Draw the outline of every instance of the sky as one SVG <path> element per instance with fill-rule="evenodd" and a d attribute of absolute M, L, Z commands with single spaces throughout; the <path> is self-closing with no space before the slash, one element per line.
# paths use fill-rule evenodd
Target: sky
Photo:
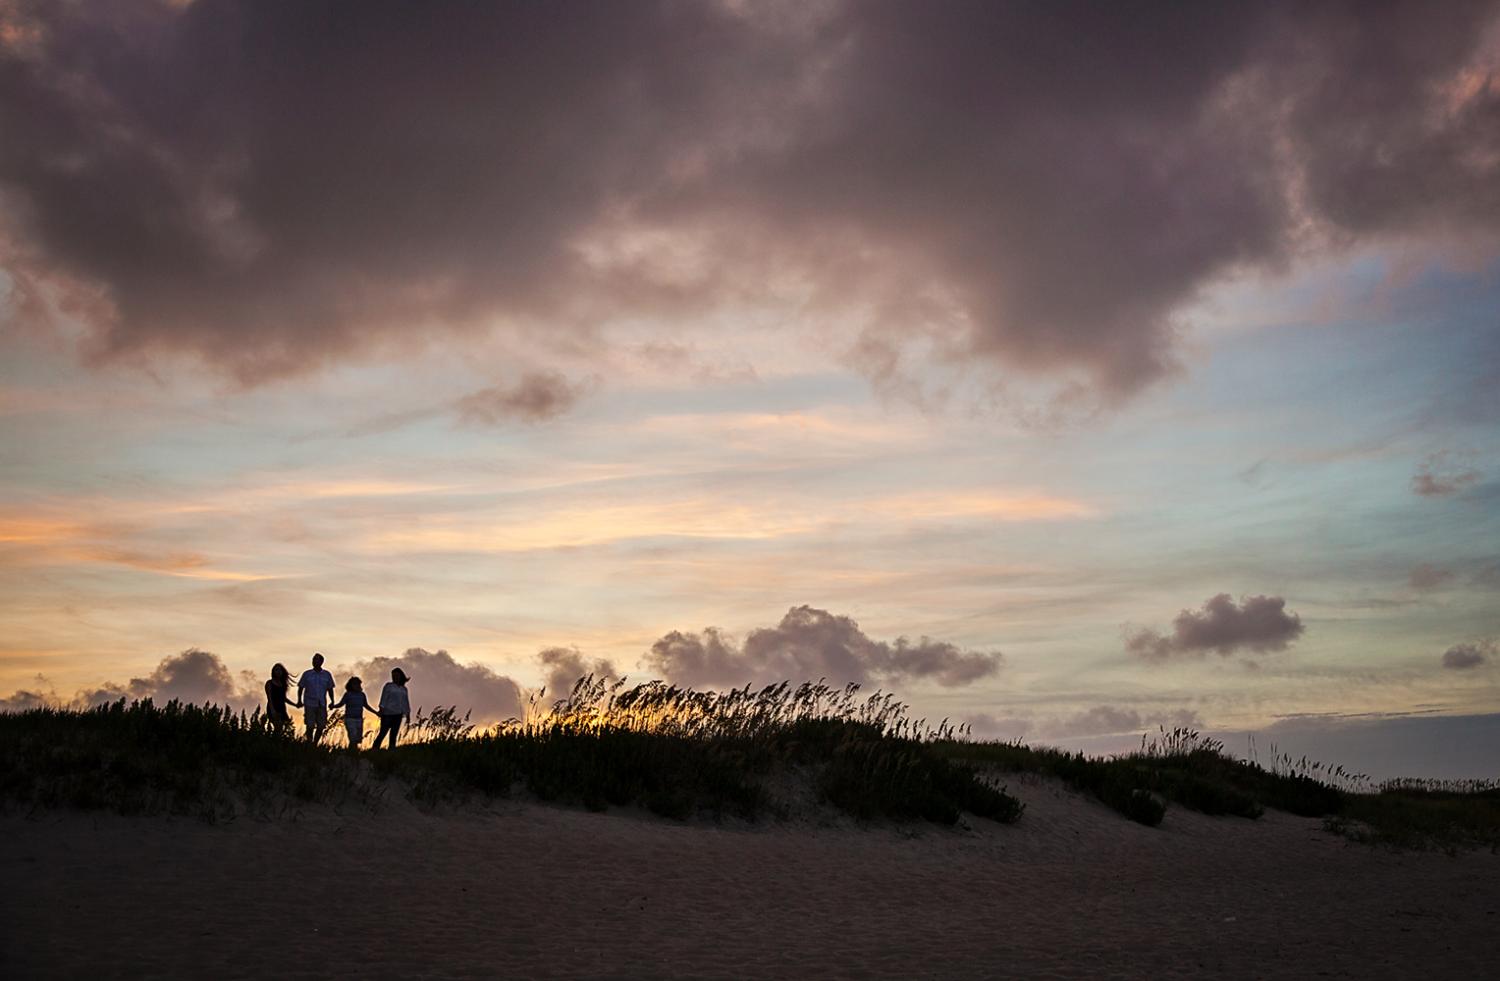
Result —
<path fill-rule="evenodd" d="M 0 707 L 152 696 L 250 704 L 274 661 L 299 669 L 317 649 L 343 674 L 406 666 L 418 704 L 456 704 L 497 720 L 584 672 L 712 687 L 824 678 L 897 692 L 919 716 L 970 723 L 976 735 L 1113 750 L 1175 725 L 1313 754 L 1375 774 L 1500 775 L 1500 7 L 1493 3 L 1096 5 L 1063 3 L 673 2 L 452 5 L 119 0 L 57 4 L 0 0 Z"/>

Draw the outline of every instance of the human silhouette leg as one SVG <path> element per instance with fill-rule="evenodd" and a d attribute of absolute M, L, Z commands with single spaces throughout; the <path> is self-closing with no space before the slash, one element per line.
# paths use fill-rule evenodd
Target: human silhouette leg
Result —
<path fill-rule="evenodd" d="M 381 743 L 389 734 L 389 748 L 394 749 L 402 719 L 401 714 L 382 714 L 380 717 L 381 725 L 374 744 L 375 749 L 380 748 Z"/>

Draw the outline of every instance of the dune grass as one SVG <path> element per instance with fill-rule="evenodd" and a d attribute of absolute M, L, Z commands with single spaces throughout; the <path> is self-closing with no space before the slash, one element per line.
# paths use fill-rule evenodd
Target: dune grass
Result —
<path fill-rule="evenodd" d="M 1462 849 L 1481 847 L 1500 850 L 1500 784 L 1495 781 L 1448 781 L 1407 779 L 1383 782 L 1373 793 L 1347 795 L 1345 807 L 1327 821 L 1330 829 L 1360 841 L 1406 848 L 1440 848 L 1453 854 Z"/>
<path fill-rule="evenodd" d="M 155 705 L 149 700 L 127 705 L 123 700 L 85 711 L 43 708 L 0 717 L 0 801 L 36 806 L 110 810 L 125 814 L 152 813 L 190 814 L 209 820 L 231 817 L 246 810 L 259 811 L 291 801 L 329 800 L 360 793 L 352 766 L 333 766 L 330 750 L 276 731 L 260 713 L 248 716 L 215 706 Z"/>
<path fill-rule="evenodd" d="M 1020 801 L 975 776 L 974 768 L 932 751 L 932 741 L 951 735 L 945 728 L 930 732 L 906 716 L 905 706 L 886 693 L 859 698 L 857 685 L 838 689 L 819 684 L 781 684 L 758 690 L 698 691 L 653 682 L 630 688 L 584 677 L 567 697 L 549 710 L 527 713 L 535 720 L 479 733 L 451 726 L 402 753 L 375 762 L 414 781 L 420 795 L 439 795 L 452 788 L 473 788 L 493 795 L 519 783 L 542 800 L 559 800 L 595 809 L 638 803 L 659 814 L 681 818 L 700 810 L 752 818 L 777 804 L 767 788 L 771 775 L 796 769 L 810 776 L 823 801 L 860 818 L 918 819 L 954 824 L 963 812 L 1008 822 L 1021 816 Z"/>
<path fill-rule="evenodd" d="M 1155 738 L 1143 737 L 1139 751 L 1104 759 L 1053 748 L 1012 743 L 945 740 L 933 748 L 952 759 L 991 766 L 1000 772 L 1050 774 L 1128 817 L 1147 826 L 1159 825 L 1171 803 L 1210 815 L 1231 815 L 1254 820 L 1268 807 L 1302 816 L 1325 818 L 1326 827 L 1358 841 L 1410 848 L 1500 847 L 1500 786 L 1493 781 L 1393 780 L 1370 789 L 1364 775 L 1314 761 L 1274 754 L 1269 766 L 1227 755 L 1222 743 L 1188 728 L 1161 729 Z"/>
<path fill-rule="evenodd" d="M 1339 812 L 1343 804 L 1340 789 L 1309 775 L 1273 770 L 1225 754 L 1221 743 L 1189 729 L 1162 730 L 1155 740 L 1143 738 L 1139 751 L 1115 757 L 1100 758 L 1053 748 L 1011 743 L 944 742 L 936 748 L 955 759 L 987 763 L 1003 771 L 1040 773 L 1055 776 L 1079 790 L 1085 791 L 1133 820 L 1153 827 L 1162 821 L 1169 802 L 1211 815 L 1232 815 L 1254 819 L 1268 806 L 1308 817 Z"/>
<path fill-rule="evenodd" d="M 194 815 L 214 821 L 245 813 L 272 813 L 312 801 L 375 805 L 392 789 L 428 806 L 474 795 L 505 797 L 516 793 L 596 810 L 634 805 L 676 820 L 701 815 L 753 818 L 787 814 L 787 786 L 810 790 L 815 800 L 861 819 L 922 820 L 953 825 L 965 814 L 1007 823 L 1019 819 L 1025 806 L 993 777 L 1022 772 L 1056 777 L 1145 826 L 1159 825 L 1171 805 L 1210 814 L 1258 819 L 1267 807 L 1325 820 L 1327 827 L 1357 840 L 1400 847 L 1500 848 L 1500 786 L 1492 781 L 1392 781 L 1372 788 L 1360 774 L 1275 754 L 1268 765 L 1227 755 L 1222 744 L 1189 729 L 1161 730 L 1132 753 L 1107 759 L 1016 743 L 974 741 L 945 723 L 931 729 L 888 694 L 860 695 L 857 686 L 787 685 L 713 693 L 653 683 L 631 687 L 584 677 L 566 698 L 548 707 L 534 698 L 524 720 L 480 730 L 449 708 L 420 717 L 396 751 L 351 752 L 338 746 L 337 718 L 320 745 L 277 731 L 259 712 L 244 714 L 210 706 L 118 702 L 85 711 L 44 708 L 0 716 L 0 803 Z"/>
<path fill-rule="evenodd" d="M 479 732 L 449 708 L 424 717 L 410 731 L 415 740 L 388 752 L 353 753 L 279 734 L 260 713 L 237 714 L 212 706 L 120 702 L 81 712 L 42 708 L 0 718 L 0 799 L 37 805 L 111 809 L 125 813 L 165 811 L 215 818 L 232 815 L 237 800 L 272 801 L 278 790 L 304 800 L 368 798 L 376 792 L 363 774 L 398 779 L 418 802 L 433 803 L 474 793 L 504 797 L 521 788 L 540 799 L 598 808 L 635 805 L 679 820 L 700 813 L 751 818 L 778 810 L 778 799 L 769 789 L 779 775 L 792 773 L 811 782 L 821 800 L 853 816 L 957 823 L 962 813 L 1011 822 L 1024 810 L 1019 800 L 976 775 L 975 768 L 934 751 L 934 742 L 953 733 L 909 721 L 904 706 L 889 695 L 858 696 L 857 688 L 806 684 L 715 693 L 650 683 L 628 689 L 587 677 L 561 702 L 522 721 Z"/>

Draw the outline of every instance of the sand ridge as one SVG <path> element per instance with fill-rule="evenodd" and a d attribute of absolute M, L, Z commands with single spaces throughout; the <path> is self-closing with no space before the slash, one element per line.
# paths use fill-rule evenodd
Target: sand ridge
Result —
<path fill-rule="evenodd" d="M 1048 779 L 1012 780 L 1029 809 L 1013 827 L 972 820 L 957 829 L 920 825 L 858 825 L 847 819 L 747 825 L 679 824 L 629 812 L 599 814 L 516 801 L 423 811 L 400 800 L 379 811 L 312 806 L 281 820 L 212 826 L 193 820 L 56 813 L 0 817 L 3 944 L 0 973 L 7 977 L 324 977 L 332 974 L 420 978 L 525 977 L 862 978 L 1134 978 L 1477 977 L 1489 974 L 1500 929 L 1500 855 L 1393 852 L 1356 845 L 1322 831 L 1320 822 L 1269 811 L 1260 821 L 1208 817 L 1174 807 L 1160 829 L 1135 824 Z"/>

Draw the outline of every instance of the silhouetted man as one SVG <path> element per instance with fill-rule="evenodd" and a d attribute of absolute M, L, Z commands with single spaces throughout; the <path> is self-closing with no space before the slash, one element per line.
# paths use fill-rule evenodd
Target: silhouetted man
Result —
<path fill-rule="evenodd" d="M 328 723 L 328 712 L 334 700 L 334 679 L 330 672 L 323 669 L 324 657 L 316 651 L 312 659 L 312 668 L 301 675 L 298 684 L 298 697 L 304 707 L 304 720 L 308 739 L 315 742 L 321 739 Z"/>

